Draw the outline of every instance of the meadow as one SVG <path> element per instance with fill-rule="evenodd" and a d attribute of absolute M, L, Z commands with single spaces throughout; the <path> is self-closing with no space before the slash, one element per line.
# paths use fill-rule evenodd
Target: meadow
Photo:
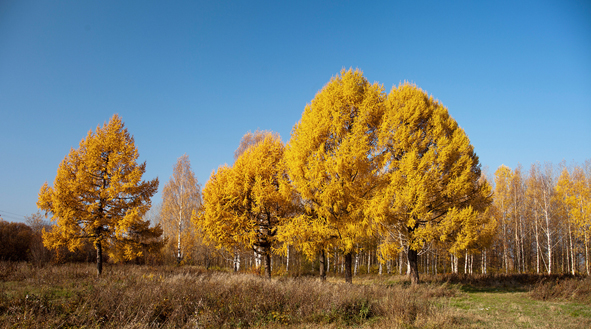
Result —
<path fill-rule="evenodd" d="M 591 278 L 561 275 L 424 275 L 420 285 L 411 285 L 405 275 L 355 275 L 352 284 L 344 283 L 341 277 L 329 277 L 325 283 L 314 276 L 276 276 L 269 280 L 253 273 L 235 273 L 189 266 L 106 265 L 102 275 L 97 278 L 95 265 L 84 263 L 37 267 L 28 263 L 0 262 L 0 327 L 5 328 L 307 328 L 517 328 L 591 328 Z"/>

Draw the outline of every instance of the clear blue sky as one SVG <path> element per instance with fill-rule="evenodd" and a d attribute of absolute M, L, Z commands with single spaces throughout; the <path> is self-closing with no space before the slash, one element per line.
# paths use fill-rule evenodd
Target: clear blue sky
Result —
<path fill-rule="evenodd" d="M 34 1 L 1 0 L 0 13 L 0 215 L 11 222 L 36 212 L 37 193 L 46 180 L 52 186 L 60 161 L 92 130 L 118 112 L 135 138 L 141 161 L 147 161 L 145 179 L 160 178 L 160 190 L 169 178 L 177 158 L 187 153 L 200 183 L 204 184 L 217 166 L 233 162 L 233 154 L 243 134 L 258 128 L 279 132 L 285 142 L 289 140 L 291 129 L 301 116 L 304 107 L 327 82 L 343 68 L 360 68 L 370 82 L 378 81 L 388 90 L 403 81 L 413 82 L 441 101 L 466 131 L 482 163 L 493 172 L 501 163 L 513 168 L 520 162 L 527 168 L 536 161 L 558 163 L 564 160 L 581 164 L 591 157 L 591 3 L 587 1 L 332 1 Z M 161 202 L 159 193 L 152 203 Z"/>

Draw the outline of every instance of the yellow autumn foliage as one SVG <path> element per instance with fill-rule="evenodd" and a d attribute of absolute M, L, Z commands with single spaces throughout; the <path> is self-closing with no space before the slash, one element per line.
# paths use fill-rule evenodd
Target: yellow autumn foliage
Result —
<path fill-rule="evenodd" d="M 572 175 L 567 169 L 563 169 L 555 188 L 558 196 L 564 201 L 568 212 L 568 218 L 574 225 L 576 229 L 576 233 L 583 238 L 586 243 L 591 235 L 591 175 L 585 175 L 583 168 L 576 166 L 572 171 Z"/>
<path fill-rule="evenodd" d="M 95 132 L 89 131 L 87 137 L 80 142 L 78 149 L 71 149 L 69 153 L 59 165 L 53 188 L 46 183 L 41 187 L 37 204 L 39 208 L 52 216 L 51 220 L 57 223 L 51 232 L 43 231 L 43 242 L 46 247 L 54 249 L 66 245 L 71 251 L 82 247 L 84 239 L 90 239 L 99 250 L 103 246 L 113 260 L 129 260 L 143 255 L 147 251 L 160 247 L 161 243 L 158 239 L 162 233 L 160 226 L 150 227 L 149 222 L 142 219 L 151 206 L 150 198 L 157 191 L 158 179 L 147 181 L 141 180 L 146 168 L 146 163 L 137 164 L 138 153 L 133 138 L 129 133 L 118 115 L 114 115 L 103 127 L 98 126 Z"/>
<path fill-rule="evenodd" d="M 281 238 L 312 257 L 319 251 L 337 246 L 344 254 L 351 254 L 359 240 L 371 233 L 363 211 L 377 182 L 376 150 L 377 138 L 376 132 L 383 110 L 384 92 L 379 84 L 370 84 L 359 70 L 342 70 L 340 74 L 332 78 L 306 107 L 299 122 L 295 125 L 286 151 L 285 160 L 292 186 L 296 190 L 304 212 L 288 224 L 281 232 Z"/>
<path fill-rule="evenodd" d="M 385 110 L 377 133 L 379 152 L 382 156 L 379 169 L 382 187 L 376 190 L 370 206 L 366 208 L 366 216 L 371 219 L 372 229 L 382 237 L 385 250 L 400 248 L 403 244 L 412 252 L 419 250 L 424 244 L 432 241 L 443 232 L 449 237 L 457 241 L 454 248 L 470 245 L 478 236 L 469 227 L 476 227 L 477 211 L 484 210 L 490 204 L 491 189 L 486 181 L 478 181 L 481 175 L 480 164 L 471 144 L 464 131 L 449 114 L 447 109 L 421 89 L 412 84 L 404 83 L 390 91 L 385 104 Z"/>
<path fill-rule="evenodd" d="M 277 134 L 266 134 L 265 139 L 246 149 L 231 167 L 226 165 L 219 167 L 217 171 L 213 172 L 203 191 L 204 204 L 202 212 L 194 214 L 192 218 L 196 225 L 202 229 L 206 237 L 217 247 L 230 249 L 242 247 L 252 248 L 265 257 L 265 265 L 267 273 L 270 277 L 270 269 L 269 258 L 272 247 L 276 247 L 277 242 L 276 235 L 278 226 L 291 213 L 292 205 L 282 160 L 284 151 L 284 145 Z"/>

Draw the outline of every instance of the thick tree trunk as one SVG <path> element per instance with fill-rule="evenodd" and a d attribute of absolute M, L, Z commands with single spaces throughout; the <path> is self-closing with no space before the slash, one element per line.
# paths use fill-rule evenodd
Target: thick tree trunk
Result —
<path fill-rule="evenodd" d="M 344 268 L 345 276 L 345 281 L 348 283 L 352 283 L 352 254 L 349 252 L 344 255 L 344 264 L 345 270 Z"/>
<path fill-rule="evenodd" d="M 407 257 L 410 271 L 409 273 L 410 281 L 411 279 L 411 284 L 418 284 L 419 282 L 418 261 L 418 253 L 417 251 L 410 248 L 408 248 Z"/>
<path fill-rule="evenodd" d="M 321 250 L 320 253 L 319 257 L 320 269 L 319 268 L 320 273 L 320 277 L 322 281 L 326 281 L 326 255 L 324 250 Z"/>
<path fill-rule="evenodd" d="M 99 277 L 102 273 L 103 264 L 102 263 L 102 247 L 101 242 L 99 239 L 96 243 L 97 259 L 97 274 Z"/>

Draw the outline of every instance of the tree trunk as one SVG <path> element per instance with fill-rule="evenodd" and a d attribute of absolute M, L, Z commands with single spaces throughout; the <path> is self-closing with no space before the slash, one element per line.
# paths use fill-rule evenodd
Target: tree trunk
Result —
<path fill-rule="evenodd" d="M 344 263 L 345 281 L 348 283 L 352 283 L 352 256 L 351 252 L 349 252 L 344 255 Z"/>
<path fill-rule="evenodd" d="M 465 256 L 464 272 L 464 274 L 467 274 L 468 270 L 468 253 L 466 249 Z"/>
<path fill-rule="evenodd" d="M 585 260 L 586 272 L 588 276 L 590 274 L 589 261 L 588 241 L 588 239 L 587 232 L 585 231 L 584 235 L 585 253 Z"/>
<path fill-rule="evenodd" d="M 407 257 L 408 262 L 410 271 L 409 273 L 410 281 L 411 279 L 411 284 L 418 284 L 419 282 L 418 261 L 418 253 L 417 251 L 410 248 L 408 248 Z"/>
<path fill-rule="evenodd" d="M 357 274 L 359 259 L 359 253 L 356 253 L 355 259 L 354 270 L 353 275 L 356 276 Z"/>
<path fill-rule="evenodd" d="M 178 226 L 179 230 L 178 232 L 177 253 L 177 264 L 180 264 L 182 259 L 181 246 L 182 225 L 183 220 L 182 216 L 183 212 L 183 183 L 181 182 L 179 199 L 180 197 L 179 218 Z"/>
<path fill-rule="evenodd" d="M 540 275 L 540 253 L 541 253 L 539 237 L 538 226 L 537 212 L 535 213 L 534 214 L 535 234 L 536 246 L 536 273 Z"/>
<path fill-rule="evenodd" d="M 573 243 L 571 228 L 571 225 L 569 221 L 568 225 L 569 237 L 569 242 L 571 261 L 571 271 L 572 275 L 575 275 L 576 268 L 575 267 L 575 259 Z"/>
<path fill-rule="evenodd" d="M 267 250 L 270 248 L 265 248 L 264 255 L 263 254 L 264 260 L 264 265 L 265 275 L 269 280 L 271 277 L 271 261 L 270 250 Z"/>
<path fill-rule="evenodd" d="M 101 242 L 99 239 L 96 243 L 97 259 L 97 276 L 100 276 L 102 273 L 103 266 L 102 259 L 102 247 Z"/>
<path fill-rule="evenodd" d="M 326 255 L 324 250 L 321 250 L 320 253 L 319 257 L 320 277 L 322 281 L 326 281 Z"/>
<path fill-rule="evenodd" d="M 551 232 L 550 228 L 549 217 L 547 211 L 545 212 L 546 228 L 546 233 L 547 243 L 548 249 L 547 247 L 548 265 L 548 274 L 552 274 L 552 249 L 553 249 L 551 237 Z"/>
<path fill-rule="evenodd" d="M 290 247 L 288 244 L 287 248 L 286 261 L 286 272 L 289 272 L 290 255 Z"/>

